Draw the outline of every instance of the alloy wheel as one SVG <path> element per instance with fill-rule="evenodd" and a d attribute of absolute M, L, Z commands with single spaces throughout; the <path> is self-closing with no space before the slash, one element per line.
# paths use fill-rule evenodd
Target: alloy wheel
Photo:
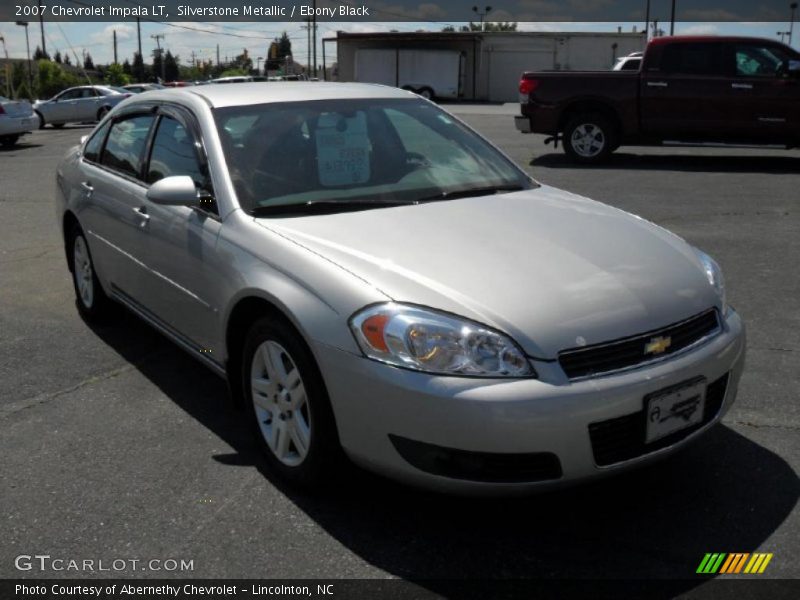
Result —
<path fill-rule="evenodd" d="M 94 300 L 94 291 L 93 272 L 90 255 L 83 236 L 79 235 L 75 237 L 73 249 L 73 273 L 80 300 L 86 308 L 92 308 Z"/>
<path fill-rule="evenodd" d="M 602 129 L 596 125 L 591 123 L 586 123 L 577 126 L 574 130 L 571 136 L 571 144 L 576 153 L 580 156 L 587 158 L 591 158 L 597 156 L 604 150 L 606 143 L 606 137 Z"/>
<path fill-rule="evenodd" d="M 305 386 L 295 362 L 285 348 L 274 340 L 266 340 L 255 350 L 251 365 L 251 396 L 261 434 L 270 450 L 281 463 L 290 467 L 295 467 L 301 464 L 307 456 L 311 440 L 311 418 Z"/>

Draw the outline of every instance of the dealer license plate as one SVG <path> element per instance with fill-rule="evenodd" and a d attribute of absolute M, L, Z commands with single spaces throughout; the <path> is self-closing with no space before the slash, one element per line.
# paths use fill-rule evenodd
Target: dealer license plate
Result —
<path fill-rule="evenodd" d="M 646 442 L 649 443 L 702 422 L 705 401 L 706 383 L 705 378 L 697 378 L 648 395 L 645 399 L 647 420 L 646 435 Z"/>

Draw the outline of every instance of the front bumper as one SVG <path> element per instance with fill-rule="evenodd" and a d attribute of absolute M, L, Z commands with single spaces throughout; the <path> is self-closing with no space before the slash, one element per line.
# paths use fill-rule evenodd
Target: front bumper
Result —
<path fill-rule="evenodd" d="M 354 461 L 367 468 L 408 483 L 450 492 L 471 493 L 499 493 L 540 489 L 599 476 L 644 463 L 674 451 L 718 422 L 733 403 L 743 368 L 745 353 L 745 331 L 739 315 L 731 309 L 724 321 L 721 333 L 696 349 L 652 365 L 620 373 L 566 383 L 563 376 L 557 377 L 555 363 L 534 363 L 541 379 L 491 380 L 434 376 L 392 367 L 329 346 L 317 345 L 315 351 L 330 395 L 343 448 Z M 710 383 L 728 376 L 719 407 L 701 427 L 672 444 L 653 444 L 642 455 L 598 467 L 590 435 L 590 425 L 643 412 L 645 395 L 702 376 Z M 555 455 L 560 465 L 560 476 L 542 481 L 471 480 L 462 476 L 444 476 L 417 468 L 401 455 L 403 439 L 467 454 L 476 453 L 493 456 Z"/>

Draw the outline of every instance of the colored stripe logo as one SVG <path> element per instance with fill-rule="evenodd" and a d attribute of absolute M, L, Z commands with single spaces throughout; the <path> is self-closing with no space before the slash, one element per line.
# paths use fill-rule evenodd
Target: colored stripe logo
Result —
<path fill-rule="evenodd" d="M 773 557 L 773 553 L 706 553 L 696 571 L 699 574 L 738 574 L 742 573 L 749 574 L 760 574 L 765 572 L 767 566 Z"/>

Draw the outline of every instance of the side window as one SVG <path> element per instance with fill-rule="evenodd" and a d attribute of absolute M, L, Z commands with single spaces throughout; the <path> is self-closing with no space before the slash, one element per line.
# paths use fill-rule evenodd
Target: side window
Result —
<path fill-rule="evenodd" d="M 664 50 L 662 57 L 662 71 L 668 73 L 691 75 L 702 75 L 717 76 L 725 74 L 722 64 L 722 44 L 712 43 L 670 43 Z"/>
<path fill-rule="evenodd" d="M 149 185 L 163 178 L 178 175 L 186 175 L 191 177 L 198 188 L 208 188 L 207 177 L 203 174 L 197 154 L 193 137 L 182 124 L 170 117 L 162 116 L 153 141 L 146 181 Z"/>
<path fill-rule="evenodd" d="M 787 57 L 776 47 L 768 45 L 751 45 L 740 44 L 735 47 L 735 71 L 737 76 L 770 77 L 774 77 L 778 75 L 783 65 L 784 61 Z"/>
<path fill-rule="evenodd" d="M 73 100 L 79 97 L 81 93 L 81 89 L 73 89 L 71 90 L 67 90 L 57 97 L 58 101 L 69 100 Z"/>
<path fill-rule="evenodd" d="M 87 142 L 84 148 L 83 156 L 86 161 L 98 162 L 103 143 L 111 123 L 107 122 L 102 127 L 97 130 Z"/>
<path fill-rule="evenodd" d="M 113 123 L 101 159 L 102 164 L 127 175 L 138 177 L 141 171 L 143 154 L 153 117 L 148 115 L 134 117 Z"/>

